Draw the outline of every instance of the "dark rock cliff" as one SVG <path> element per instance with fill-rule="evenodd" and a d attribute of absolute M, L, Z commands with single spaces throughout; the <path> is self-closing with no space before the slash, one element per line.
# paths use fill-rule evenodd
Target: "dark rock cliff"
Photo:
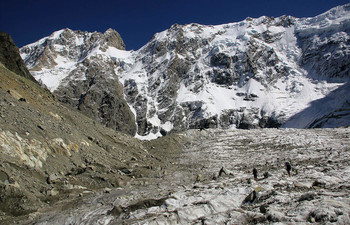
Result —
<path fill-rule="evenodd" d="M 33 81 L 36 81 L 32 75 L 30 73 L 23 61 L 19 53 L 19 49 L 18 48 L 13 41 L 13 40 L 10 35 L 4 32 L 0 31 L 0 62 L 6 67 L 10 70 L 17 74 L 29 79 Z"/>

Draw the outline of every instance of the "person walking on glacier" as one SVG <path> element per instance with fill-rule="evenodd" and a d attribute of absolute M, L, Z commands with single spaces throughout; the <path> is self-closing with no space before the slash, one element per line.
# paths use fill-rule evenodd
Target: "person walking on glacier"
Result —
<path fill-rule="evenodd" d="M 253 175 L 255 180 L 257 180 L 258 176 L 258 172 L 256 168 L 254 168 L 253 171 Z"/>
<path fill-rule="evenodd" d="M 286 162 L 285 164 L 287 172 L 290 177 L 291 174 L 290 173 L 292 168 L 289 162 Z"/>

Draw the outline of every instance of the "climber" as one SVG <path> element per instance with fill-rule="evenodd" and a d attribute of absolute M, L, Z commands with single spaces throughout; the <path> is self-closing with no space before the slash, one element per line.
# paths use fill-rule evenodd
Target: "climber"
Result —
<path fill-rule="evenodd" d="M 253 171 L 254 179 L 257 180 L 258 176 L 258 172 L 256 168 L 254 168 Z"/>
<path fill-rule="evenodd" d="M 289 176 L 290 176 L 290 172 L 292 168 L 289 162 L 287 162 L 285 163 L 286 169 L 287 171 Z"/>
<path fill-rule="evenodd" d="M 218 178 L 219 176 L 220 178 L 223 174 L 227 175 L 226 169 L 223 167 L 222 167 L 219 172 Z"/>

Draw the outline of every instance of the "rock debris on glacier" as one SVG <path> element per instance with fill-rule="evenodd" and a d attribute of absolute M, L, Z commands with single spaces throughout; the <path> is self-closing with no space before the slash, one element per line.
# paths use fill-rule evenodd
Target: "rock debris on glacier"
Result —
<path fill-rule="evenodd" d="M 175 156 L 168 153 L 167 158 L 171 163 L 164 166 L 164 170 L 169 172 L 162 174 L 161 179 L 148 179 L 148 183 L 138 186 L 131 184 L 130 189 L 127 187 L 110 191 L 109 194 L 97 194 L 89 197 L 75 210 L 68 212 L 63 212 L 50 216 L 44 215 L 38 222 L 42 225 L 47 218 L 54 223 L 67 222 L 115 224 L 113 223 L 140 224 L 249 224 L 253 223 L 262 224 L 270 223 L 283 224 L 311 223 L 346 224 L 350 222 L 349 174 L 350 168 L 350 129 L 317 129 L 307 130 L 285 129 L 271 129 L 243 131 L 239 130 L 222 130 L 188 131 L 181 135 L 185 147 L 183 152 Z M 284 163 L 290 161 L 293 169 L 289 177 L 286 171 Z M 256 168 L 260 172 L 257 180 L 253 179 L 252 168 Z M 216 177 L 223 166 L 228 173 L 220 177 Z M 247 200 L 247 196 L 253 192 L 256 194 L 255 199 Z M 264 177 L 262 172 L 268 172 L 270 176 Z M 201 179 L 197 180 L 200 173 Z"/>

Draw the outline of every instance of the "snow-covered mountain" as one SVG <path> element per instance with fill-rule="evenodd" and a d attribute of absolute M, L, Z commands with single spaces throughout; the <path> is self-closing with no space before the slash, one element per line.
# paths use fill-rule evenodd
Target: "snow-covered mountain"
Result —
<path fill-rule="evenodd" d="M 344 126 L 350 125 L 350 89 L 348 83 L 350 76 L 350 4 L 334 8 L 323 14 L 310 18 L 295 18 L 291 16 L 248 18 L 241 22 L 212 26 L 195 24 L 181 25 L 174 25 L 165 31 L 155 34 L 147 44 L 137 51 L 125 51 L 124 43 L 117 32 L 111 29 L 102 34 L 97 32 L 91 33 L 66 29 L 55 32 L 50 36 L 21 48 L 21 55 L 34 77 L 58 96 L 60 100 L 75 106 L 106 125 L 131 134 L 137 130 L 136 136 L 143 138 L 153 138 L 170 132 L 196 128 L 219 127 L 223 128 L 294 127 L 302 128 Z"/>
<path fill-rule="evenodd" d="M 125 50 L 125 45 L 119 34 L 115 30 L 109 29 L 103 34 L 98 32 L 90 33 L 65 29 L 55 32 L 50 36 L 42 39 L 37 42 L 21 48 L 21 55 L 34 77 L 51 91 L 55 93 L 62 102 L 68 103 L 76 107 L 105 125 L 126 133 L 134 135 L 136 131 L 135 119 L 124 98 L 122 85 L 118 80 L 118 74 L 117 69 L 119 66 L 118 61 L 114 55 L 120 53 L 130 55 Z"/>

